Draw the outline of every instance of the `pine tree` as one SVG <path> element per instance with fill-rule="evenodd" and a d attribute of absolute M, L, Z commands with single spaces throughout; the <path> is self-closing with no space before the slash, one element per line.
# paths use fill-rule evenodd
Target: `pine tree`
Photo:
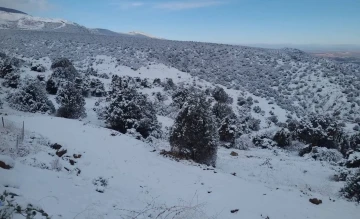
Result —
<path fill-rule="evenodd" d="M 65 83 L 61 89 L 59 89 L 58 93 L 55 99 L 56 101 L 60 106 L 56 114 L 60 117 L 75 119 L 81 118 L 86 116 L 85 107 L 85 100 L 80 89 L 77 89 L 74 83 L 68 82 L 66 83 Z"/>
<path fill-rule="evenodd" d="M 179 153 L 179 155 L 188 157 L 199 163 L 210 165 L 215 165 L 216 161 L 218 140 L 218 135 L 215 121 L 212 115 L 210 103 L 207 101 L 204 93 L 192 93 L 180 112 L 177 117 L 170 133 L 170 144 L 172 148 L 172 151 Z"/>
<path fill-rule="evenodd" d="M 4 76 L 4 80 L 3 84 L 5 87 L 18 88 L 20 85 L 20 74 L 13 72 L 6 74 L 5 78 Z"/>

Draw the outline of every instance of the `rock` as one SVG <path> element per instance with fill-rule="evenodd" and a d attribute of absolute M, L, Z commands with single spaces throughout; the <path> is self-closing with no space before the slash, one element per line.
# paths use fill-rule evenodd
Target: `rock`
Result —
<path fill-rule="evenodd" d="M 236 176 L 236 175 L 235 171 L 234 173 L 231 173 L 231 175 Z"/>
<path fill-rule="evenodd" d="M 35 66 L 33 66 L 31 67 L 31 71 L 41 72 L 45 72 L 46 71 L 45 67 L 39 64 Z"/>
<path fill-rule="evenodd" d="M 235 213 L 239 211 L 239 209 L 235 209 L 230 211 L 232 212 L 230 213 Z"/>
<path fill-rule="evenodd" d="M 55 143 L 56 144 L 52 144 L 50 147 L 53 149 L 58 150 L 62 148 L 63 147 L 59 144 Z"/>
<path fill-rule="evenodd" d="M 73 165 L 76 163 L 74 160 L 70 159 L 69 158 L 69 162 L 72 166 Z"/>
<path fill-rule="evenodd" d="M 229 154 L 232 156 L 238 156 L 238 153 L 234 151 L 233 151 Z"/>
<path fill-rule="evenodd" d="M 78 177 L 80 175 L 81 171 L 79 168 L 75 168 L 76 174 Z"/>
<path fill-rule="evenodd" d="M 0 168 L 5 169 L 10 169 L 11 167 L 12 166 L 8 165 L 4 162 L 0 160 Z"/>
<path fill-rule="evenodd" d="M 310 202 L 313 204 L 318 205 L 322 203 L 322 200 L 315 198 L 311 198 L 313 199 L 309 199 L 309 203 Z"/>
<path fill-rule="evenodd" d="M 68 152 L 67 151 L 66 149 L 64 150 L 65 149 L 58 151 L 57 150 L 56 155 L 59 157 L 61 157 Z"/>
<path fill-rule="evenodd" d="M 14 167 L 15 165 L 15 163 L 13 159 L 9 157 L 2 155 L 0 155 L 0 168 L 9 170 L 10 169 Z"/>
<path fill-rule="evenodd" d="M 299 156 L 304 156 L 306 154 L 310 153 L 312 150 L 312 146 L 308 145 L 310 146 L 308 146 L 304 148 L 300 149 L 299 154 Z"/>
<path fill-rule="evenodd" d="M 76 160 L 77 159 L 81 158 L 82 155 L 80 154 L 73 154 L 73 156 Z"/>

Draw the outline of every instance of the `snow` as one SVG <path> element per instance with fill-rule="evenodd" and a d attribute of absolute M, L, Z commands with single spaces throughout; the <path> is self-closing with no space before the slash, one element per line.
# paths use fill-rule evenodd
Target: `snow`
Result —
<path fill-rule="evenodd" d="M 146 33 L 139 31 L 133 31 L 128 33 L 129 35 L 142 36 L 151 38 L 156 39 L 162 39 L 157 37 L 156 37 Z"/>
<path fill-rule="evenodd" d="M 15 166 L 15 162 L 11 157 L 5 156 L 0 154 L 0 162 L 1 160 L 4 164 L 5 162 L 5 165 L 10 166 L 10 168 L 13 168 Z"/>
<path fill-rule="evenodd" d="M 37 22 L 44 22 L 63 23 L 72 24 L 74 23 L 61 19 L 54 19 L 48 18 L 36 17 L 25 14 L 16 13 L 12 13 L 8 12 L 0 11 L 0 20 L 11 21 L 18 21 L 24 19 Z"/>
<path fill-rule="evenodd" d="M 19 125 L 24 120 L 27 129 L 46 137 L 53 143 L 58 143 L 68 150 L 68 154 L 79 153 L 83 156 L 76 160 L 76 167 L 82 171 L 78 177 L 75 172 L 44 170 L 17 162 L 14 169 L 10 171 L 0 170 L 0 174 L 10 185 L 12 191 L 35 202 L 43 208 L 55 218 L 94 218 L 118 218 L 127 213 L 118 209 L 139 210 L 145 208 L 147 203 L 155 199 L 155 205 L 163 205 L 172 206 L 184 203 L 195 205 L 200 204 L 208 217 L 216 215 L 220 218 L 262 218 L 261 215 L 273 218 L 356 218 L 360 211 L 356 205 L 337 197 L 336 192 L 342 184 L 328 179 L 334 172 L 329 165 L 315 161 L 310 162 L 281 151 L 275 156 L 273 151 L 268 150 L 252 149 L 248 151 L 238 151 L 239 157 L 230 157 L 230 150 L 220 148 L 217 168 L 213 170 L 187 162 L 176 162 L 153 152 L 151 146 L 125 135 L 111 136 L 112 131 L 89 123 L 85 124 L 81 121 L 52 117 L 46 115 L 26 113 L 22 115 L 10 115 L 5 118 Z M 93 185 L 93 180 L 98 177 L 104 177 L 109 183 L 103 193 L 95 192 L 97 187 Z M 33 156 L 50 163 L 51 158 L 45 153 L 40 152 Z M 323 199 L 323 204 L 316 206 L 307 201 L 313 197 Z M 240 209 L 237 214 L 231 214 L 229 210 Z M 237 176 L 231 176 L 231 172 L 236 172 Z M 0 186 L 0 190 L 8 189 Z M 197 218 L 207 218 L 203 215 Z M 20 176 L 22 181 L 17 180 Z M 329 198 L 337 201 L 332 202 Z"/>
<path fill-rule="evenodd" d="M 137 218 L 155 218 L 164 208 L 171 209 L 172 206 L 183 207 L 182 218 L 275 218 L 279 219 L 326 218 L 358 218 L 360 211 L 359 206 L 344 199 L 337 193 L 345 184 L 332 179 L 343 168 L 334 163 L 342 156 L 320 148 L 326 159 L 322 161 L 313 158 L 311 154 L 299 158 L 296 150 L 275 148 L 267 149 L 254 148 L 251 143 L 243 150 L 219 148 L 216 168 L 199 165 L 191 161 L 179 161 L 160 155 L 162 149 L 170 150 L 169 142 L 163 139 L 148 143 L 106 128 L 104 121 L 99 120 L 93 108 L 95 103 L 105 98 L 90 97 L 85 99 L 87 117 L 81 120 L 70 120 L 37 113 L 33 114 L 15 111 L 9 108 L 6 100 L 0 112 L 5 119 L 7 126 L 0 129 L 0 159 L 13 164 L 14 168 L 10 170 L 0 170 L 0 195 L 4 190 L 14 192 L 20 196 L 16 199 L 19 203 L 30 203 L 40 206 L 54 218 L 124 218 L 133 211 L 148 211 Z M 292 111 L 283 108 L 270 96 L 253 94 L 240 84 L 238 89 L 230 88 L 204 80 L 163 63 L 146 60 L 135 68 L 118 61 L 117 57 L 106 55 L 94 50 L 95 55 L 84 60 L 75 60 L 74 64 L 77 69 L 84 70 L 91 66 L 100 74 L 127 76 L 152 79 L 159 78 L 163 81 L 170 77 L 175 83 L 192 84 L 204 90 L 218 86 L 222 86 L 234 101 L 232 105 L 234 112 L 238 110 L 237 100 L 238 96 L 254 98 L 250 113 L 253 117 L 261 120 L 261 130 L 248 135 L 244 135 L 240 138 L 249 142 L 255 134 L 275 131 L 280 128 L 266 122 L 272 110 L 282 123 Z M 306 75 L 317 87 L 309 89 L 311 85 L 300 88 L 293 82 L 301 79 L 300 74 L 310 64 L 305 62 L 291 62 L 287 63 L 296 70 L 287 88 L 295 89 L 292 95 L 298 90 L 304 93 L 297 103 L 306 99 L 306 94 L 324 86 L 320 94 L 326 96 L 324 105 L 315 108 L 310 99 L 306 103 L 311 111 L 322 108 L 326 113 L 335 101 L 346 100 L 344 96 L 336 96 L 343 91 L 338 85 L 330 83 L 328 79 L 320 79 L 312 72 Z M 47 79 L 52 72 L 50 54 L 46 53 L 50 57 L 20 57 L 28 63 L 19 69 L 23 80 L 27 76 L 45 75 Z M 164 102 L 164 107 L 170 107 L 171 99 L 171 91 L 165 91 L 161 86 L 149 88 L 139 88 L 140 92 L 148 94 L 151 101 L 155 100 L 154 91 L 169 96 Z M 166 136 L 174 121 L 173 116 L 156 115 Z M 23 121 L 25 125 L 25 138 L 21 145 L 24 152 L 20 155 L 15 153 L 16 138 L 20 134 Z M 67 152 L 63 157 L 57 158 L 56 151 L 49 146 L 54 143 L 60 144 Z M 43 73 L 30 71 L 29 63 L 43 65 L 47 70 Z M 24 28 L 41 28 L 41 23 L 46 20 L 31 18 L 35 22 L 28 27 L 26 22 L 21 24 Z M 309 198 L 318 198 L 324 202 L 320 205 L 314 205 L 309 202 Z M 1 88 L 0 99 L 4 98 L 11 89 Z M 111 79 L 99 78 L 108 90 Z M 253 106 L 259 106 L 266 114 L 254 113 Z M 37 48 L 31 39 L 26 46 Z M 143 51 L 136 51 L 136 57 L 144 56 Z M 284 59 L 276 60 L 277 65 L 284 65 Z M 78 53 L 90 43 L 82 47 L 74 47 Z M 49 95 L 49 99 L 58 107 L 53 96 Z M 57 41 L 45 41 L 52 47 Z M 350 156 L 350 160 L 360 156 L 354 153 Z M 279 86 L 272 86 L 274 92 L 279 91 Z M 101 185 L 100 179 L 107 181 L 107 185 Z M 238 156 L 230 156 L 231 151 L 237 152 Z M 17 21 L 17 17 L 9 17 L 8 19 Z M 353 125 L 347 124 L 347 129 L 352 129 Z M 230 213 L 235 209 L 240 209 L 237 213 Z M 292 118 L 300 118 L 293 114 Z M 82 155 L 78 159 L 75 155 Z M 16 53 L 10 50 L 9 54 Z"/>

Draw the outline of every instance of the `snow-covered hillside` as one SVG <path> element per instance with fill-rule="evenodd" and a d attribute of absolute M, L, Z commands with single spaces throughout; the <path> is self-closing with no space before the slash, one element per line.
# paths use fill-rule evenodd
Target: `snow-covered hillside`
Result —
<path fill-rule="evenodd" d="M 31 30 L 54 31 L 68 32 L 69 33 L 73 32 L 80 33 L 89 33 L 88 29 L 75 23 L 71 22 L 61 19 L 55 19 L 35 17 L 30 15 L 25 14 L 15 13 L 0 11 L 0 29 L 8 29 Z"/>
<path fill-rule="evenodd" d="M 84 33 L 89 34 L 103 35 L 112 36 L 131 36 L 143 38 L 152 38 L 157 39 L 157 38 L 146 33 L 133 31 L 128 33 L 120 33 L 105 29 L 101 28 L 88 28 L 80 25 L 73 22 L 62 19 L 45 18 L 32 16 L 23 12 L 12 9 L 0 7 L 0 29 L 26 30 L 31 30 L 57 32 L 84 34 Z"/>
<path fill-rule="evenodd" d="M 338 218 L 355 219 L 360 215 L 360 90 L 360 66 L 315 57 L 296 49 L 266 49 L 217 44 L 163 40 L 137 32 L 122 34 L 103 29 L 89 29 L 61 19 L 44 19 L 17 12 L 0 11 L 0 174 L 0 218 L 78 218 L 186 219 L 231 218 L 268 219 Z"/>
<path fill-rule="evenodd" d="M 1 160 L 14 166 L 10 170 L 0 169 L 0 193 L 17 205 L 36 212 L 37 218 L 101 218 L 257 218 L 341 218 L 356 219 L 360 212 L 360 208 L 354 203 L 346 201 L 338 192 L 344 186 L 344 182 L 334 180 L 334 176 L 347 169 L 338 165 L 336 159 L 318 161 L 311 156 L 298 157 L 298 150 L 301 145 L 286 149 L 275 147 L 264 149 L 252 146 L 251 137 L 264 132 L 270 132 L 279 128 L 275 125 L 268 123 L 266 118 L 272 115 L 268 111 L 273 111 L 280 121 L 285 122 L 287 112 L 275 103 L 270 104 L 264 98 L 236 89 L 225 89 L 231 98 L 235 100 L 231 106 L 238 115 L 237 96 L 252 97 L 254 106 L 259 106 L 266 111 L 263 115 L 250 110 L 251 115 L 261 121 L 261 131 L 248 134 L 237 140 L 240 145 L 249 144 L 246 150 L 218 148 L 216 168 L 197 164 L 191 161 L 180 161 L 162 155 L 162 150 L 170 150 L 166 137 L 149 142 L 135 139 L 132 135 L 124 134 L 105 128 L 103 121 L 99 120 L 94 108 L 97 102 L 101 102 L 102 97 L 86 97 L 86 109 L 87 117 L 80 120 L 74 120 L 56 117 L 50 115 L 17 111 L 10 107 L 6 95 L 17 91 L 11 88 L 1 87 L 0 98 L 4 104 L 0 114 L 4 119 L 5 127 L 0 127 L 0 136 Z M 79 71 L 89 72 L 88 66 L 92 67 L 90 78 L 99 78 L 104 83 L 107 91 L 112 80 L 104 75 L 127 76 L 154 81 L 158 78 L 163 82 L 171 78 L 175 85 L 192 85 L 202 89 L 214 89 L 216 85 L 171 67 L 161 64 L 153 64 L 135 70 L 126 66 L 118 65 L 115 58 L 102 55 L 76 62 L 75 65 Z M 51 58 L 45 57 L 38 59 L 22 57 L 23 61 L 19 68 L 21 80 L 26 81 L 29 76 L 48 79 L 53 74 Z M 155 93 L 159 92 L 170 99 L 163 101 L 164 106 L 171 107 L 172 98 L 164 88 L 156 85 L 137 88 L 143 93 L 147 93 L 152 101 L 156 102 Z M 158 116 L 166 136 L 167 128 L 173 125 L 174 117 L 166 113 Z M 43 65 L 45 71 L 37 72 L 29 67 Z M 313 198 L 321 199 L 322 203 L 318 206 L 308 201 Z M 23 134 L 22 127 L 23 122 L 25 126 L 24 141 L 16 139 Z M 54 99 L 55 95 L 48 95 L 58 109 Z M 8 79 L 0 79 L 1 84 Z M 23 218 L 16 213 L 16 218 Z"/>

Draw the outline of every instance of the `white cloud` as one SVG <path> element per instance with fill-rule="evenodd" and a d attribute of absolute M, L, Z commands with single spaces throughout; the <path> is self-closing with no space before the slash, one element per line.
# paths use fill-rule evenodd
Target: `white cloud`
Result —
<path fill-rule="evenodd" d="M 48 10 L 52 8 L 52 5 L 47 1 L 49 0 L 0 0 L 0 6 L 14 9 L 19 10 L 24 12 L 28 12 L 41 11 Z"/>
<path fill-rule="evenodd" d="M 144 2 L 134 1 L 136 2 L 132 1 L 124 1 L 116 2 L 114 1 L 110 3 L 111 5 L 116 6 L 122 9 L 125 9 L 136 8 L 144 6 L 145 4 Z"/>
<path fill-rule="evenodd" d="M 196 0 L 194 1 L 185 1 L 171 2 L 167 2 L 155 4 L 155 8 L 173 10 L 180 10 L 191 9 L 208 7 L 217 5 L 225 3 L 221 1 L 207 1 Z"/>

